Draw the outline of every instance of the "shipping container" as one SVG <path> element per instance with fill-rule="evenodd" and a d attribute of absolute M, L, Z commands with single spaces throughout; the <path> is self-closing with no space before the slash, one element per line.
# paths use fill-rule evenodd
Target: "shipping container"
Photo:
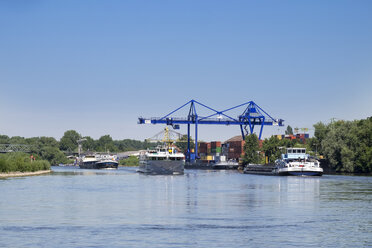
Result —
<path fill-rule="evenodd" d="M 190 157 L 191 160 L 195 160 L 195 155 L 196 154 L 192 153 L 191 152 Z"/>
<path fill-rule="evenodd" d="M 228 155 L 228 159 L 239 159 L 242 155 L 242 153 L 232 152 L 234 153 L 229 153 Z"/>
<path fill-rule="evenodd" d="M 200 156 L 200 159 L 203 160 L 207 160 L 207 156 Z"/>
<path fill-rule="evenodd" d="M 215 141 L 211 142 L 211 148 L 221 147 L 221 142 L 219 141 Z"/>
<path fill-rule="evenodd" d="M 229 145 L 229 147 L 243 147 L 245 142 L 243 141 L 233 141 L 228 143 Z"/>

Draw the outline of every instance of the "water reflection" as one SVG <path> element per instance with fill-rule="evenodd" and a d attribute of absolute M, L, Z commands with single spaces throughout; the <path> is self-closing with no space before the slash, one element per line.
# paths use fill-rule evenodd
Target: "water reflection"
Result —
<path fill-rule="evenodd" d="M 286 177 L 247 175 L 231 171 L 208 171 L 186 170 L 184 176 L 147 176 L 136 173 L 136 168 L 120 168 L 114 171 L 86 170 L 75 168 L 53 168 L 53 173 L 47 176 L 37 177 L 28 177 L 21 180 L 12 179 L 0 181 L 0 187 L 3 193 L 0 199 L 0 247 L 150 247 L 314 247 L 350 247 L 371 245 L 372 178 L 360 177 L 325 176 L 320 178 Z"/>
<path fill-rule="evenodd" d="M 71 176 L 82 175 L 86 176 L 107 175 L 116 175 L 124 173 L 128 173 L 135 174 L 137 169 L 139 168 L 135 167 L 120 167 L 117 169 L 104 169 L 100 170 L 96 169 L 80 169 L 79 167 L 73 166 L 63 166 L 65 167 L 52 166 L 52 173 L 53 175 L 62 176 Z"/>

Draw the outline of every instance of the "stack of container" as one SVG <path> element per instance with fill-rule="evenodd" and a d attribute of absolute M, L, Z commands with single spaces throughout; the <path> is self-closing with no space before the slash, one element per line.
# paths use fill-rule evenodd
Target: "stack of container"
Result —
<path fill-rule="evenodd" d="M 309 134 L 301 133 L 303 134 L 298 134 L 296 135 L 296 139 L 298 139 L 304 143 L 306 143 L 306 139 L 309 139 Z"/>
<path fill-rule="evenodd" d="M 211 151 L 211 143 L 203 142 L 199 142 L 198 144 L 198 148 L 199 156 L 201 160 L 211 161 L 214 160 L 214 156 L 212 156 Z"/>
<path fill-rule="evenodd" d="M 203 142 L 199 142 L 198 145 L 198 151 L 200 155 L 200 156 L 205 155 L 208 153 L 208 144 L 210 143 Z"/>
<path fill-rule="evenodd" d="M 214 155 L 219 156 L 221 153 L 222 152 L 221 143 L 220 141 L 215 141 L 211 142 L 211 154 L 216 154 Z"/>
<path fill-rule="evenodd" d="M 285 135 L 285 139 L 293 140 L 296 139 L 296 136 L 292 135 Z"/>
<path fill-rule="evenodd" d="M 227 143 L 228 149 L 228 158 L 231 159 L 238 159 L 244 154 L 243 149 L 245 141 L 241 140 L 243 141 L 231 141 Z"/>

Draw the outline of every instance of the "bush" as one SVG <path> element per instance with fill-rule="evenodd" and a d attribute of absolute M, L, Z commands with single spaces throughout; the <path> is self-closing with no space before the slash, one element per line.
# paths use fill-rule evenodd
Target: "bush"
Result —
<path fill-rule="evenodd" d="M 14 171 L 26 172 L 30 171 L 31 172 L 42 170 L 49 170 L 50 168 L 50 164 L 48 161 L 42 160 L 31 161 L 30 156 L 29 154 L 23 153 L 7 153 L 9 154 L 4 154 L 0 155 L 0 172 L 4 173 L 5 172 L 16 172 Z"/>
<path fill-rule="evenodd" d="M 129 156 L 128 158 L 120 160 L 119 163 L 120 165 L 125 166 L 138 166 L 139 164 L 139 159 L 135 156 Z"/>

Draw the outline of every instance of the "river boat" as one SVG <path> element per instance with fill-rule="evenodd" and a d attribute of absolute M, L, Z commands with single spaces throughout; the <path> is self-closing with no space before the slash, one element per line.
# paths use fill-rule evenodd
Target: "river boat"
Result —
<path fill-rule="evenodd" d="M 212 165 L 213 169 L 237 169 L 239 167 L 239 163 L 233 160 L 230 160 L 226 161 L 220 161 Z"/>
<path fill-rule="evenodd" d="M 119 164 L 117 160 L 117 156 L 108 154 L 103 154 L 94 153 L 90 154 L 87 154 L 83 156 L 79 159 L 79 167 L 83 169 L 117 169 Z"/>
<path fill-rule="evenodd" d="M 139 166 L 138 172 L 146 174 L 159 175 L 180 175 L 184 174 L 185 156 L 174 147 L 168 146 L 159 146 L 153 150 L 148 150 L 140 153 L 140 157 Z"/>
<path fill-rule="evenodd" d="M 307 154 L 305 148 L 287 148 L 286 153 L 281 155 L 281 159 L 275 160 L 275 167 L 272 174 L 288 176 L 322 176 L 324 170 L 320 166 L 319 161 Z"/>

